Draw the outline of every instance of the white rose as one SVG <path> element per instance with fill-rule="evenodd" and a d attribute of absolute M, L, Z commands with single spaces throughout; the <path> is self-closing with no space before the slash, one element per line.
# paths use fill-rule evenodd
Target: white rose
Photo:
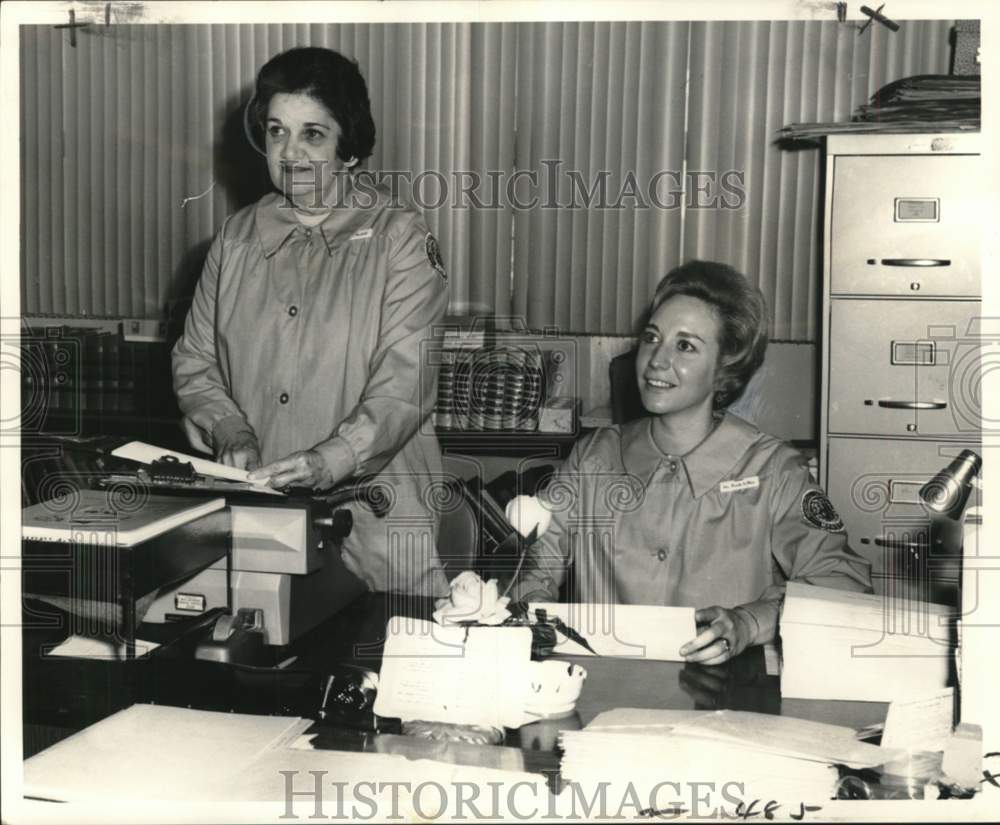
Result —
<path fill-rule="evenodd" d="M 505 510 L 507 521 L 526 539 L 536 527 L 538 538 L 549 528 L 552 515 L 550 510 L 537 497 L 524 495 L 520 495 L 513 498 L 508 504 Z"/>
<path fill-rule="evenodd" d="M 486 583 L 473 571 L 464 571 L 452 580 L 450 596 L 438 600 L 435 605 L 434 619 L 440 624 L 450 624 L 473 621 L 483 624 L 500 624 L 511 614 L 506 608 L 510 600 L 507 596 L 498 596 L 498 584 L 495 578 Z"/>
<path fill-rule="evenodd" d="M 466 608 L 472 611 L 478 611 L 482 604 L 483 592 L 483 583 L 480 577 L 473 571 L 462 571 L 450 584 L 451 591 L 449 599 L 451 605 L 457 608 Z"/>

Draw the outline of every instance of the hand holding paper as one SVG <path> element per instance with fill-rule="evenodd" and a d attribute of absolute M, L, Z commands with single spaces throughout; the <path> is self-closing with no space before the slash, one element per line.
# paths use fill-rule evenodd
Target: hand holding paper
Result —
<path fill-rule="evenodd" d="M 172 456 L 180 462 L 186 462 L 191 464 L 196 472 L 203 475 L 243 482 L 251 481 L 247 470 L 225 465 L 211 460 L 190 455 L 156 446 L 140 441 L 131 441 L 112 451 L 112 455 L 148 464 L 167 456 Z M 267 479 L 253 483 L 266 484 Z"/>
<path fill-rule="evenodd" d="M 334 476 L 322 455 L 314 449 L 294 453 L 253 470 L 248 477 L 251 482 L 269 484 L 275 488 L 294 487 L 303 487 L 318 490 L 327 490 L 340 480 Z"/>
<path fill-rule="evenodd" d="M 751 631 L 740 612 L 718 606 L 713 606 L 698 610 L 695 614 L 695 619 L 701 627 L 699 634 L 680 648 L 680 653 L 686 661 L 709 665 L 720 664 L 739 655 L 752 641 Z"/>
<path fill-rule="evenodd" d="M 221 463 L 227 466 L 245 470 L 252 472 L 258 469 L 261 464 L 260 448 L 256 438 L 251 432 L 244 432 L 239 434 L 223 447 L 219 457 Z"/>
<path fill-rule="evenodd" d="M 554 649 L 554 653 L 648 659 L 663 661 L 681 661 L 680 648 L 696 636 L 695 609 L 690 607 L 671 607 L 648 605 L 598 604 L 585 603 L 567 604 L 546 602 L 529 604 L 529 615 L 534 616 L 537 609 L 544 609 L 547 615 L 557 617 L 583 637 L 592 646 L 592 652 L 562 635 Z"/>

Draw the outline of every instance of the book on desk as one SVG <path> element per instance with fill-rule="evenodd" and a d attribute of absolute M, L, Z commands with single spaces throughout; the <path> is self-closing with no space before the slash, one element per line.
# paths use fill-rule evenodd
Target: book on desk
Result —
<path fill-rule="evenodd" d="M 113 534 L 113 544 L 131 546 L 158 536 L 186 523 L 223 508 L 226 503 L 224 498 L 190 498 L 167 496 L 144 496 L 137 489 L 135 500 L 128 500 L 111 490 L 82 489 L 58 498 L 48 500 L 31 506 L 22 510 L 22 539 L 44 541 L 69 542 L 89 540 L 95 536 Z"/>

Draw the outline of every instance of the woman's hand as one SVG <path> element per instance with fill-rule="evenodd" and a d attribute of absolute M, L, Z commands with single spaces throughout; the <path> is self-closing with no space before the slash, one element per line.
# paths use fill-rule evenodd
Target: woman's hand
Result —
<path fill-rule="evenodd" d="M 256 438 L 252 433 L 244 432 L 235 436 L 224 444 L 218 456 L 218 461 L 227 466 L 253 471 L 260 467 L 261 462 L 260 449 Z"/>
<path fill-rule="evenodd" d="M 694 639 L 682 646 L 679 652 L 686 661 L 710 665 L 720 664 L 739 655 L 753 641 L 752 628 L 748 625 L 744 611 L 714 606 L 696 610 L 695 617 L 697 625 L 707 625 Z"/>
<path fill-rule="evenodd" d="M 186 416 L 184 416 L 181 423 L 186 436 L 191 446 L 197 451 L 212 455 L 213 451 L 209 443 L 210 439 L 206 435 L 205 431 Z"/>
<path fill-rule="evenodd" d="M 297 452 L 259 468 L 250 474 L 249 479 L 253 481 L 269 477 L 269 485 L 276 488 L 282 488 L 290 486 L 307 487 L 316 490 L 324 490 L 333 486 L 335 480 L 325 460 L 315 449 Z"/>

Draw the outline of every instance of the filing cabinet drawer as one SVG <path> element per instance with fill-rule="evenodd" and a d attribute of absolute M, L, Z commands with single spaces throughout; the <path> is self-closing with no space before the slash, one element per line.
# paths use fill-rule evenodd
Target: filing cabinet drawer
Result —
<path fill-rule="evenodd" d="M 974 184 L 982 177 L 982 166 L 978 155 L 840 156 L 834 159 L 831 229 L 830 292 L 836 294 L 974 297 L 980 295 L 982 198 Z"/>
<path fill-rule="evenodd" d="M 938 301 L 838 299 L 831 302 L 830 332 L 828 428 L 830 433 L 888 435 L 906 437 L 979 438 L 980 416 L 980 304 L 976 301 Z"/>
<path fill-rule="evenodd" d="M 981 452 L 978 441 L 950 442 L 831 438 L 828 444 L 826 484 L 830 498 L 845 523 L 851 547 L 872 562 L 874 574 L 883 577 L 921 577 L 933 580 L 954 582 L 958 577 L 960 562 L 956 556 L 943 553 L 940 545 L 932 539 L 931 519 L 919 498 L 919 489 L 965 448 Z M 935 528 L 933 538 L 940 538 L 943 534 Z"/>

